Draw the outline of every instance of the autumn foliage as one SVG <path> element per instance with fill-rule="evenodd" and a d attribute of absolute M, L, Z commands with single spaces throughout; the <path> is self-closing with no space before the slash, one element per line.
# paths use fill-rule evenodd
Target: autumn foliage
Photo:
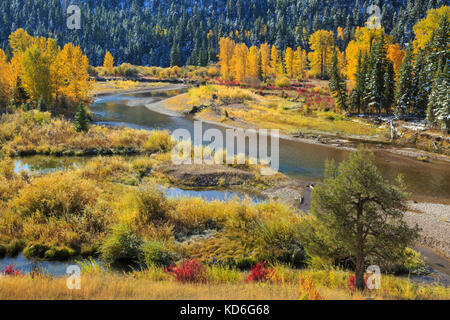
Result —
<path fill-rule="evenodd" d="M 69 43 L 62 48 L 58 46 L 55 39 L 31 36 L 24 29 L 18 29 L 9 36 L 9 42 L 12 52 L 12 58 L 8 62 L 5 54 L 0 48 L 0 72 L 2 76 L 0 80 L 0 106 L 22 106 L 26 109 L 35 108 L 39 100 L 45 101 L 45 105 L 50 106 L 49 111 L 55 114 L 74 114 L 79 103 L 88 101 L 93 82 L 89 80 L 88 72 L 89 60 L 79 47 Z"/>
<path fill-rule="evenodd" d="M 195 260 L 186 260 L 179 266 L 174 264 L 163 270 L 174 277 L 176 281 L 184 283 L 192 283 L 205 282 L 207 278 L 207 274 L 205 266 Z"/>

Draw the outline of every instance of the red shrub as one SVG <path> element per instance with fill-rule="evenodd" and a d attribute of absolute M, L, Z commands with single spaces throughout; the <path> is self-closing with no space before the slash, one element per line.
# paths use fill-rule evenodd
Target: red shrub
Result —
<path fill-rule="evenodd" d="M 174 277 L 176 281 L 185 283 L 202 282 L 206 282 L 206 269 L 202 264 L 195 260 L 185 260 L 182 265 L 178 266 L 174 264 L 163 270 Z"/>
<path fill-rule="evenodd" d="M 267 281 L 271 279 L 274 273 L 274 269 L 272 268 L 267 268 L 265 262 L 263 262 L 256 265 L 256 266 L 252 268 L 250 274 L 245 281 L 248 282 L 263 282 Z"/>
<path fill-rule="evenodd" d="M 15 276 L 19 276 L 21 275 L 21 271 L 20 270 L 16 270 L 14 269 L 15 265 L 9 265 L 3 269 L 3 273 L 6 275 Z"/>
<path fill-rule="evenodd" d="M 355 275 L 351 275 L 348 280 L 348 286 L 349 290 L 353 290 L 352 291 L 356 290 L 356 277 Z M 364 280 L 365 284 L 366 289 L 367 287 L 367 280 L 366 276 Z"/>

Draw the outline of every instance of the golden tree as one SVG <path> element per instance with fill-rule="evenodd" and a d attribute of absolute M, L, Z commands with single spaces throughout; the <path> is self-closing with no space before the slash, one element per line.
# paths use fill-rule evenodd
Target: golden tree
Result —
<path fill-rule="evenodd" d="M 24 52 L 22 60 L 23 71 L 22 72 L 22 83 L 25 90 L 31 99 L 35 102 L 42 98 L 49 104 L 52 100 L 52 83 L 50 73 L 50 67 L 52 63 L 51 57 L 44 51 L 42 51 L 39 44 L 35 43 Z"/>
<path fill-rule="evenodd" d="M 237 81 L 244 81 L 247 74 L 248 69 L 247 66 L 247 59 L 249 52 L 248 47 L 243 43 L 235 45 L 234 50 L 232 60 L 232 69 L 234 77 Z"/>
<path fill-rule="evenodd" d="M 223 79 L 228 80 L 232 80 L 232 59 L 234 51 L 235 44 L 234 41 L 228 38 L 222 37 L 219 42 L 219 54 L 218 56 L 219 60 L 218 65 L 220 65 L 220 69 L 221 73 Z"/>
<path fill-rule="evenodd" d="M 260 78 L 261 66 L 260 52 L 256 46 L 252 46 L 249 51 L 248 58 L 248 76 L 252 78 Z"/>
<path fill-rule="evenodd" d="M 283 75 L 284 73 L 283 65 L 282 62 L 279 52 L 275 46 L 272 46 L 271 53 L 270 65 L 272 74 L 275 74 L 276 77 L 279 77 Z"/>
<path fill-rule="evenodd" d="M 299 45 L 296 50 L 294 54 L 293 67 L 294 77 L 298 79 L 304 78 L 308 63 L 307 60 L 307 55 L 305 50 L 303 50 Z"/>
<path fill-rule="evenodd" d="M 328 75 L 328 69 L 330 65 L 334 46 L 335 46 L 334 35 L 332 31 L 319 30 L 312 34 L 309 40 L 311 51 L 308 56 L 311 64 L 312 75 L 323 77 Z"/>
<path fill-rule="evenodd" d="M 33 37 L 28 34 L 24 29 L 20 28 L 15 31 L 9 36 L 9 44 L 12 50 L 13 54 L 16 54 L 20 52 L 24 52 L 32 45 L 34 40 Z"/>
<path fill-rule="evenodd" d="M 387 54 L 387 58 L 391 60 L 393 64 L 396 77 L 398 76 L 398 73 L 402 62 L 405 55 L 405 53 L 401 48 L 400 44 L 392 44 L 388 46 Z"/>
<path fill-rule="evenodd" d="M 449 21 L 450 19 L 450 6 L 443 6 L 438 9 L 432 9 L 427 12 L 427 17 L 417 23 L 413 28 L 415 36 L 414 45 L 415 50 L 424 49 L 427 44 L 431 39 L 433 32 L 439 27 L 439 23 L 445 15 Z"/>
<path fill-rule="evenodd" d="M 271 73 L 270 66 L 270 51 L 271 53 L 270 46 L 266 43 L 262 44 L 261 44 L 260 48 L 261 62 L 261 67 L 262 75 L 264 78 L 270 76 L 272 72 Z"/>
<path fill-rule="evenodd" d="M 286 72 L 289 78 L 292 79 L 294 76 L 294 52 L 291 47 L 287 47 L 285 53 L 285 64 Z"/>
<path fill-rule="evenodd" d="M 11 95 L 12 88 L 11 83 L 10 76 L 11 78 L 11 69 L 10 65 L 7 61 L 6 56 L 3 50 L 1 48 L 0 50 L 0 102 L 0 106 L 5 105 L 9 102 Z"/>
<path fill-rule="evenodd" d="M 114 59 L 112 55 L 108 50 L 105 55 L 104 60 L 103 66 L 105 69 L 107 73 L 107 74 L 112 75 L 113 73 L 114 63 Z"/>
<path fill-rule="evenodd" d="M 345 51 L 346 62 L 345 71 L 347 78 L 351 80 L 355 80 L 355 74 L 357 70 L 358 61 L 358 57 L 369 53 L 374 41 L 380 40 L 382 35 L 384 36 L 384 39 L 389 46 L 392 42 L 392 36 L 386 35 L 383 28 L 379 29 L 370 29 L 366 27 L 357 27 L 355 34 L 355 40 L 350 41 Z"/>
<path fill-rule="evenodd" d="M 70 43 L 65 45 L 63 49 L 58 53 L 56 61 L 52 68 L 52 79 L 55 79 L 57 84 L 56 93 L 57 96 L 63 96 L 73 104 L 74 106 L 79 104 L 80 102 L 84 102 L 88 100 L 88 95 L 94 84 L 89 79 L 88 69 L 89 63 L 88 58 L 84 55 L 79 47 Z"/>

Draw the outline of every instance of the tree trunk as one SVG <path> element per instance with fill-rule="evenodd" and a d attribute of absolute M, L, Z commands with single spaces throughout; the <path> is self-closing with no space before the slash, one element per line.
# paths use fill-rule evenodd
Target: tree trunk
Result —
<path fill-rule="evenodd" d="M 363 230 L 363 226 L 360 220 L 363 214 L 363 207 L 359 204 L 357 208 L 357 232 L 356 255 L 356 271 L 355 269 L 356 287 L 357 289 L 362 291 L 366 289 L 364 278 L 365 269 L 364 258 L 364 251 Z"/>
<path fill-rule="evenodd" d="M 365 290 L 365 286 L 364 275 L 365 274 L 364 261 L 362 246 L 362 243 L 358 242 L 357 246 L 356 261 L 356 269 L 355 273 L 356 281 L 356 288 L 361 291 Z"/>

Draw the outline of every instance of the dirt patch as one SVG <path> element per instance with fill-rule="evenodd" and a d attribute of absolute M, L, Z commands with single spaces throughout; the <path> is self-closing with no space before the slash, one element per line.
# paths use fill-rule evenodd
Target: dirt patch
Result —
<path fill-rule="evenodd" d="M 207 187 L 226 186 L 241 185 L 256 178 L 254 173 L 245 170 L 221 165 L 179 165 L 177 166 L 165 166 L 156 169 L 166 175 L 174 183 L 180 185 L 192 187 Z"/>

